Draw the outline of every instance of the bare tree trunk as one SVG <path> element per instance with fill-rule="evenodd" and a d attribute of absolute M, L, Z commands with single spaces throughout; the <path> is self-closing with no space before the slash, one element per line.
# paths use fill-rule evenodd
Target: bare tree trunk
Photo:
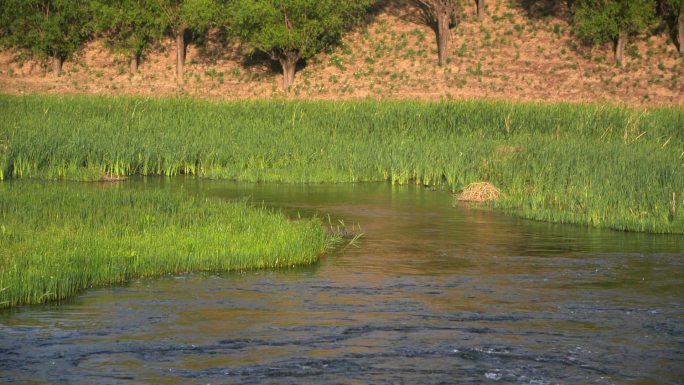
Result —
<path fill-rule="evenodd" d="M 281 65 L 283 72 L 283 90 L 287 93 L 294 82 L 296 69 L 296 65 L 299 59 L 299 55 L 294 52 L 287 52 L 279 57 L 279 61 Z"/>
<path fill-rule="evenodd" d="M 677 37 L 678 41 L 678 49 L 680 53 L 680 54 L 684 53 L 684 4 L 681 4 L 680 6 L 678 18 L 678 33 Z"/>
<path fill-rule="evenodd" d="M 618 65 L 622 66 L 624 58 L 624 53 L 628 38 L 628 34 L 622 30 L 618 36 L 617 40 L 615 44 L 615 60 Z"/>
<path fill-rule="evenodd" d="M 443 66 L 447 64 L 448 54 L 449 32 L 449 24 L 451 15 L 445 10 L 438 11 L 436 16 L 437 20 L 437 25 L 439 61 L 439 65 Z"/>
<path fill-rule="evenodd" d="M 184 72 L 184 67 L 186 55 L 186 51 L 187 45 L 185 40 L 186 28 L 181 28 L 180 31 L 176 32 L 176 72 L 177 80 L 182 81 Z"/>
<path fill-rule="evenodd" d="M 62 71 L 63 65 L 63 59 L 61 55 L 57 53 L 54 53 L 52 59 L 52 64 L 53 72 L 55 76 L 60 76 Z"/>
<path fill-rule="evenodd" d="M 485 16 L 485 9 L 484 11 L 485 5 L 485 0 L 477 0 L 477 15 L 479 20 L 483 20 Z"/>
<path fill-rule="evenodd" d="M 137 54 L 132 54 L 130 57 L 130 72 L 132 75 L 136 73 L 137 73 L 138 69 L 139 61 L 139 55 Z"/>

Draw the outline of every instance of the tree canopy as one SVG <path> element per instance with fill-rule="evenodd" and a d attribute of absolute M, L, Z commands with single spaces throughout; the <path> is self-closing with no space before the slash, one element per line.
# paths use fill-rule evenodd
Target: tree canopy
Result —
<path fill-rule="evenodd" d="M 670 31 L 674 41 L 680 53 L 684 53 L 684 0 L 660 0 L 661 14 L 664 19 L 664 21 Z"/>
<path fill-rule="evenodd" d="M 3 0 L 0 10 L 4 33 L 3 40 L 7 45 L 27 51 L 40 59 L 53 58 L 53 68 L 58 75 L 61 70 L 63 61 L 68 58 L 80 48 L 84 39 L 89 35 L 92 26 L 90 22 L 90 8 L 87 2 L 75 0 Z"/>
<path fill-rule="evenodd" d="M 293 83 L 297 62 L 308 59 L 317 53 L 338 42 L 342 35 L 363 13 L 372 2 L 371 0 L 235 0 L 232 4 L 230 21 L 231 29 L 251 47 L 267 54 L 280 63 L 283 71 L 283 87 L 286 91 Z"/>
<path fill-rule="evenodd" d="M 94 23 L 98 32 L 102 33 L 106 44 L 113 52 L 122 54 L 130 59 L 131 72 L 135 72 L 142 55 L 152 42 L 161 38 L 164 32 L 165 26 L 164 19 L 156 0 L 107 0 L 93 2 Z"/>
<path fill-rule="evenodd" d="M 574 12 L 574 21 L 576 34 L 585 41 L 595 44 L 601 44 L 609 42 L 613 42 L 615 46 L 615 58 L 618 63 L 623 62 L 624 49 L 629 37 L 646 32 L 654 23 L 656 19 L 656 5 L 655 0 L 578 0 L 575 5 Z"/>

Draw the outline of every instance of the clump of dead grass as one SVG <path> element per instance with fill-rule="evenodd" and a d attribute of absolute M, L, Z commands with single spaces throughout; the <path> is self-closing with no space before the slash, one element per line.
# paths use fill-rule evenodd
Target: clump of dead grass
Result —
<path fill-rule="evenodd" d="M 486 182 L 475 182 L 470 184 L 457 196 L 457 200 L 465 202 L 486 202 L 499 200 L 503 195 L 500 190 L 490 183 Z"/>
<path fill-rule="evenodd" d="M 127 176 L 110 173 L 109 174 L 108 172 L 103 174 L 99 180 L 96 181 L 101 182 L 115 182 L 122 181 L 127 179 Z"/>

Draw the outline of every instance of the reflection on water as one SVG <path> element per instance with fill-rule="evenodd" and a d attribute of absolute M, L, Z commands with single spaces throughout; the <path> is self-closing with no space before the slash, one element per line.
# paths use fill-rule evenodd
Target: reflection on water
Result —
<path fill-rule="evenodd" d="M 525 221 L 490 212 L 453 205 L 451 195 L 415 187 L 395 187 L 384 184 L 334 185 L 292 185 L 246 184 L 188 179 L 141 179 L 113 185 L 83 188 L 124 188 L 185 189 L 193 193 L 235 199 L 249 198 L 253 203 L 282 208 L 293 216 L 330 215 L 332 221 L 361 225 L 364 234 L 360 245 L 328 254 L 316 266 L 284 271 L 182 276 L 132 282 L 129 286 L 91 290 L 66 304 L 28 307 L 0 313 L 0 383 L 166 384 L 209 383 L 360 383 L 678 384 L 684 377 L 684 237 L 626 233 Z"/>

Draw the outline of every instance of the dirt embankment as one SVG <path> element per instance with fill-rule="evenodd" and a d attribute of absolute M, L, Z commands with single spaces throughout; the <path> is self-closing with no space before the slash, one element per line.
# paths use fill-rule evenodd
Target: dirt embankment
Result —
<path fill-rule="evenodd" d="M 466 8 L 458 26 L 451 31 L 450 63 L 443 67 L 437 66 L 435 33 L 419 21 L 410 8 L 387 9 L 376 15 L 367 27 L 361 28 L 345 37 L 341 46 L 328 53 L 321 53 L 297 72 L 294 87 L 288 97 L 331 99 L 374 98 L 404 98 L 433 100 L 455 98 L 479 98 L 551 101 L 609 101 L 640 105 L 684 105 L 684 60 L 663 34 L 628 45 L 626 63 L 622 68 L 614 66 L 610 47 L 583 48 L 570 36 L 567 21 L 552 14 L 543 16 L 522 7 L 505 5 L 503 1 L 490 1 L 485 21 L 476 20 L 474 8 Z M 283 97 L 280 87 L 281 76 L 272 64 L 262 61 L 247 61 L 237 45 L 219 46 L 210 44 L 202 49 L 190 45 L 184 80 L 177 82 L 174 69 L 175 52 L 173 42 L 168 40 L 145 57 L 138 73 L 132 76 L 124 59 L 112 55 L 97 41 L 90 42 L 78 56 L 65 64 L 63 74 L 58 77 L 37 62 L 16 62 L 17 52 L 0 51 L 0 93 L 49 93 L 128 94 L 152 96 L 188 96 L 217 99 L 235 99 Z"/>

